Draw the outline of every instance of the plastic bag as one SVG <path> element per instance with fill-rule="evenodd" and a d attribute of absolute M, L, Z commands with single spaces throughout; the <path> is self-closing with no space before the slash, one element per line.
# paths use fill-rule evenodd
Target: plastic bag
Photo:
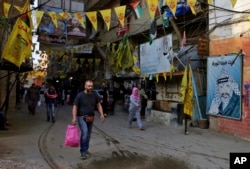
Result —
<path fill-rule="evenodd" d="M 74 147 L 79 147 L 80 143 L 80 136 L 78 127 L 75 125 L 68 125 L 67 128 L 65 138 L 64 144 L 65 146 Z"/>
<path fill-rule="evenodd" d="M 41 105 L 41 103 L 40 99 L 37 103 L 37 106 L 40 107 Z"/>

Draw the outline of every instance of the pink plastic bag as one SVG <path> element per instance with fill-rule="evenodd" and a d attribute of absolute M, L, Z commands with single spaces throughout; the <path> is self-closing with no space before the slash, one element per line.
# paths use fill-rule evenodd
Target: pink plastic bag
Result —
<path fill-rule="evenodd" d="M 79 147 L 80 143 L 80 136 L 78 127 L 75 125 L 68 125 L 67 128 L 65 138 L 64 144 L 65 146 L 74 147 Z"/>

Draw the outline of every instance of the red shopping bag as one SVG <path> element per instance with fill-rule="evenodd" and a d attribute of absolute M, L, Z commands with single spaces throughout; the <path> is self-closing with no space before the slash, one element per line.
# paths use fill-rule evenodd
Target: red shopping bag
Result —
<path fill-rule="evenodd" d="M 78 127 L 75 125 L 68 125 L 67 128 L 65 138 L 64 144 L 65 146 L 74 147 L 79 147 L 80 143 L 80 136 Z"/>

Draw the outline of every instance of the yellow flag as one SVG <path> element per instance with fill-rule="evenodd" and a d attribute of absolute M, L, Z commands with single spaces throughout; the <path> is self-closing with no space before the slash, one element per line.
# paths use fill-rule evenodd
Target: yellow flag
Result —
<path fill-rule="evenodd" d="M 172 64 L 170 64 L 170 81 L 172 78 L 172 76 L 174 72 L 174 65 Z"/>
<path fill-rule="evenodd" d="M 111 22 L 111 9 L 107 9 L 103 10 L 100 10 L 100 12 L 106 25 L 108 31 L 109 31 Z"/>
<path fill-rule="evenodd" d="M 70 13 L 66 12 L 62 12 L 58 14 L 64 19 L 67 19 L 71 17 Z"/>
<path fill-rule="evenodd" d="M 86 14 L 91 23 L 95 30 L 96 32 L 97 30 L 97 12 L 95 11 L 91 11 L 93 12 L 86 12 Z"/>
<path fill-rule="evenodd" d="M 8 17 L 9 10 L 11 6 L 11 4 L 4 2 L 4 16 L 7 17 Z"/>
<path fill-rule="evenodd" d="M 163 72 L 163 75 L 165 82 L 167 77 L 167 72 Z"/>
<path fill-rule="evenodd" d="M 250 15 L 248 15 L 247 19 L 250 21 Z"/>
<path fill-rule="evenodd" d="M 166 0 L 166 3 L 169 8 L 171 11 L 173 15 L 174 16 L 175 16 L 177 4 L 177 0 Z"/>
<path fill-rule="evenodd" d="M 213 0 L 208 0 L 207 4 L 208 3 L 210 5 L 214 4 L 213 3 Z"/>
<path fill-rule="evenodd" d="M 194 15 L 196 15 L 195 7 L 196 3 L 197 0 L 187 0 L 187 4 L 189 5 L 191 10 Z"/>
<path fill-rule="evenodd" d="M 155 74 L 157 84 L 159 81 L 159 74 Z"/>
<path fill-rule="evenodd" d="M 114 8 L 116 14 L 119 22 L 121 24 L 122 28 L 124 27 L 125 19 L 125 15 L 126 5 L 125 5 L 118 7 Z"/>
<path fill-rule="evenodd" d="M 234 7 L 237 1 L 238 0 L 231 0 L 232 7 Z"/>
<path fill-rule="evenodd" d="M 58 26 L 57 19 L 57 17 L 56 15 L 58 15 L 54 12 L 48 12 L 49 16 L 50 16 L 52 21 L 57 29 Z"/>
<path fill-rule="evenodd" d="M 23 8 L 22 15 L 17 20 L 7 41 L 3 50 L 2 57 L 3 58 L 19 67 L 21 65 L 25 58 L 29 58 L 31 55 L 32 38 L 31 29 L 32 25 L 32 21 L 30 17 L 31 13 L 27 11 L 30 11 L 30 1 L 26 1 L 26 3 L 24 7 Z"/>
<path fill-rule="evenodd" d="M 15 8 L 21 13 L 23 9 L 21 7 L 14 5 Z"/>
<path fill-rule="evenodd" d="M 184 103 L 184 113 L 190 116 L 192 116 L 193 112 L 193 93 L 192 78 L 192 69 L 190 65 L 189 64 L 189 69 L 188 84 L 185 98 Z"/>
<path fill-rule="evenodd" d="M 40 11 L 36 10 L 36 22 L 38 26 L 41 22 L 44 12 L 45 11 Z"/>
<path fill-rule="evenodd" d="M 187 76 L 187 68 L 186 66 L 184 72 L 181 83 L 180 90 L 181 97 L 179 98 L 181 98 L 181 102 L 184 102 L 186 91 L 188 83 L 187 85 L 188 81 Z"/>
<path fill-rule="evenodd" d="M 76 12 L 78 13 L 74 13 L 75 18 L 76 17 L 83 28 L 86 28 L 85 25 L 82 14 L 81 12 Z"/>
<path fill-rule="evenodd" d="M 147 3 L 150 16 L 152 21 L 154 20 L 157 8 L 158 8 L 158 0 L 147 0 Z"/>

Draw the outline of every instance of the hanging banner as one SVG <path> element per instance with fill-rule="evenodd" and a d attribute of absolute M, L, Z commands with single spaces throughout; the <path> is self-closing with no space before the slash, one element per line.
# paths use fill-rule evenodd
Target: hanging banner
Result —
<path fill-rule="evenodd" d="M 206 111 L 208 115 L 220 116 L 222 117 L 231 118 L 239 120 L 241 119 L 241 101 L 242 67 L 242 57 L 235 54 L 231 54 L 226 56 L 210 57 L 207 58 L 207 111 Z"/>
<path fill-rule="evenodd" d="M 96 32 L 97 30 L 97 12 L 95 11 L 91 12 L 86 12 L 86 14 L 91 23 L 95 30 Z"/>
<path fill-rule="evenodd" d="M 141 74 L 143 75 L 158 74 L 156 73 L 170 72 L 170 50 L 172 46 L 172 35 L 170 34 L 165 36 L 154 40 L 154 42 L 150 45 L 149 41 L 148 43 L 146 43 L 140 44 L 140 62 Z"/>
<path fill-rule="evenodd" d="M 40 25 L 44 12 L 45 11 L 42 11 L 38 10 L 40 11 L 36 10 L 35 14 L 36 12 L 36 24 L 39 25 Z"/>
<path fill-rule="evenodd" d="M 195 7 L 196 3 L 197 0 L 187 0 L 187 4 L 189 5 L 191 10 L 194 15 L 196 15 Z"/>
<path fill-rule="evenodd" d="M 109 31 L 111 22 L 111 9 L 107 9 L 103 10 L 100 10 L 100 12 L 105 23 L 108 31 Z"/>
<path fill-rule="evenodd" d="M 33 28 L 30 10 L 30 5 L 29 1 L 26 1 L 26 3 L 22 11 L 22 15 L 18 17 L 18 18 L 7 41 L 4 47 L 2 55 L 2 58 L 14 64 L 19 68 L 25 59 L 30 57 L 31 53 L 32 39 L 31 28 Z"/>
<path fill-rule="evenodd" d="M 166 3 L 173 15 L 174 16 L 175 16 L 177 5 L 177 0 L 166 0 Z"/>
<path fill-rule="evenodd" d="M 129 26 L 128 21 L 129 23 L 129 18 L 127 18 L 126 17 L 125 22 L 123 27 L 119 22 L 117 29 L 117 34 L 116 32 L 117 36 L 124 36 L 128 31 L 129 33 Z"/>
<path fill-rule="evenodd" d="M 48 6 L 42 6 L 41 9 L 44 13 L 42 17 L 41 21 L 38 27 L 38 41 L 45 43 L 49 43 L 64 44 L 66 43 L 66 38 L 67 28 L 66 21 L 62 19 L 58 18 L 54 19 L 55 20 L 57 20 L 57 28 L 54 21 L 53 23 L 53 18 L 51 18 L 51 12 L 55 14 L 55 15 L 52 16 L 55 17 L 57 17 L 56 13 L 64 12 L 62 10 L 62 9 L 50 7 Z"/>
<path fill-rule="evenodd" d="M 153 21 L 155 17 L 156 11 L 158 7 L 158 0 L 147 0 L 147 3 L 150 16 L 151 20 Z"/>
<path fill-rule="evenodd" d="M 115 12 L 117 16 L 118 20 L 122 27 L 124 27 L 125 17 L 126 5 L 122 6 L 114 8 Z"/>
<path fill-rule="evenodd" d="M 73 17 L 69 17 L 67 21 L 67 35 L 73 36 L 77 36 L 86 37 L 86 31 L 84 21 L 82 14 L 83 13 L 75 13 L 71 14 L 72 16 Z"/>
<path fill-rule="evenodd" d="M 11 6 L 11 4 L 4 2 L 4 16 L 7 17 L 8 17 L 9 10 Z"/>

